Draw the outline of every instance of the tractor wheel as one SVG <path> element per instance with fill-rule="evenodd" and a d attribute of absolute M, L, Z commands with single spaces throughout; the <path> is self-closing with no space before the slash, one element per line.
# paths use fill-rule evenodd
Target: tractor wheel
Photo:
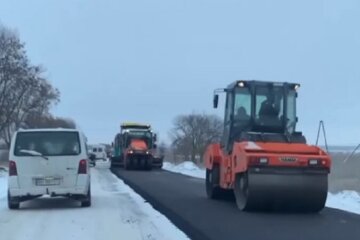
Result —
<path fill-rule="evenodd" d="M 146 162 L 140 157 L 136 159 L 136 165 L 135 165 L 137 170 L 144 170 L 146 166 Z"/>
<path fill-rule="evenodd" d="M 126 157 L 128 158 L 125 158 L 124 163 L 124 169 L 126 170 L 130 170 L 131 168 L 131 162 L 130 158 Z"/>
<path fill-rule="evenodd" d="M 151 158 L 147 158 L 149 159 L 146 159 L 145 168 L 145 170 L 151 171 L 153 167 L 153 162 Z"/>
<path fill-rule="evenodd" d="M 144 168 L 144 170 L 148 171 L 152 170 L 152 167 L 147 161 Z"/>
<path fill-rule="evenodd" d="M 219 185 L 220 181 L 220 170 L 219 166 L 215 165 L 214 164 L 213 169 L 206 169 L 206 189 L 207 197 L 211 199 L 219 199 L 222 194 L 222 190 Z"/>
<path fill-rule="evenodd" d="M 234 193 L 236 201 L 237 206 L 241 211 L 249 210 L 248 207 L 248 198 L 249 190 L 248 177 L 246 173 L 242 173 L 244 174 L 237 174 L 235 180 L 234 189 Z"/>

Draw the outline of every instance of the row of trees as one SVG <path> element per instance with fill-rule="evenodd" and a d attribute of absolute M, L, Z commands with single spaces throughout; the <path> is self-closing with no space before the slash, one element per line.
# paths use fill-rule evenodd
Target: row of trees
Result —
<path fill-rule="evenodd" d="M 10 142 L 11 136 L 16 129 L 22 128 L 45 127 L 75 127 L 74 122 L 64 119 L 53 117 L 49 112 L 50 108 L 55 105 L 60 101 L 60 94 L 58 89 L 54 88 L 44 76 L 44 70 L 41 66 L 31 64 L 26 52 L 24 46 L 15 32 L 0 25 L 0 137 L 8 146 Z"/>
<path fill-rule="evenodd" d="M 60 99 L 60 94 L 58 89 L 54 88 L 44 76 L 44 70 L 41 66 L 32 64 L 29 59 L 25 50 L 24 45 L 15 32 L 0 25 L 0 139 L 4 141 L 7 146 L 9 146 L 12 134 L 19 128 L 41 128 L 52 127 L 75 128 L 75 123 L 71 120 L 52 116 L 49 111 L 51 107 L 59 103 Z M 195 162 L 199 161 L 207 145 L 212 142 L 220 140 L 223 123 L 217 116 L 211 115 L 193 113 L 188 115 L 180 115 L 174 121 L 174 127 L 170 133 L 172 142 L 171 147 L 172 157 L 175 158 L 189 159 Z M 163 154 L 169 150 L 164 143 L 159 145 L 159 150 Z"/>
<path fill-rule="evenodd" d="M 174 119 L 174 126 L 170 133 L 172 143 L 170 148 L 171 154 L 171 158 L 175 161 L 179 158 L 182 160 L 190 160 L 196 163 L 202 162 L 202 156 L 208 144 L 215 142 L 219 142 L 222 134 L 223 128 L 223 122 L 218 116 L 205 114 L 192 113 L 187 115 L 180 115 Z"/>

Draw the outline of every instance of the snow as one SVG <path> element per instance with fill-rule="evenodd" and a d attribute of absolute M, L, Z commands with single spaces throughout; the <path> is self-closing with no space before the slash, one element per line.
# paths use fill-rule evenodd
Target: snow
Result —
<path fill-rule="evenodd" d="M 113 239 L 142 240 L 176 240 L 189 239 L 185 234 L 178 229 L 166 218 L 156 210 L 122 181 L 120 180 L 109 171 L 109 162 L 99 162 L 96 167 L 91 169 L 92 199 L 92 206 L 89 208 L 81 208 L 78 202 L 63 198 L 47 198 L 37 199 L 23 203 L 20 210 L 8 210 L 7 205 L 7 172 L 0 172 L 0 219 L 1 239 L 12 240 L 32 240 L 30 239 L 45 240 L 51 239 L 58 240 L 68 239 L 85 240 L 109 240 Z"/>
<path fill-rule="evenodd" d="M 77 132 L 81 131 L 77 129 L 63 128 L 40 128 L 36 129 L 19 129 L 19 132 L 65 132 L 63 131 L 68 132 Z"/>
<path fill-rule="evenodd" d="M 338 209 L 354 213 L 360 214 L 360 194 L 355 191 L 344 191 L 337 193 L 328 193 L 326 205 L 327 207 L 332 208 Z M 200 168 L 192 162 L 188 161 L 183 162 L 183 163 L 176 165 L 168 162 L 164 162 L 163 169 L 168 171 L 190 176 L 205 179 L 205 169 Z"/>
<path fill-rule="evenodd" d="M 352 191 L 343 191 L 336 194 L 330 193 L 329 192 L 326 204 L 327 207 L 339 209 L 346 211 L 355 213 L 360 214 L 360 195 L 358 192 Z"/>
<path fill-rule="evenodd" d="M 163 165 L 163 169 L 167 170 L 168 171 L 190 176 L 198 178 L 205 178 L 205 170 L 200 168 L 192 162 L 190 161 L 186 161 L 177 165 L 173 164 L 169 162 L 164 162 Z"/>
<path fill-rule="evenodd" d="M 20 210 L 7 210 L 7 174 L 6 169 L 0 168 L 0 220 L 1 238 L 9 240 L 29 240 L 33 239 L 42 240 L 54 239 L 99 240 L 107 239 L 148 240 L 176 240 L 189 239 L 186 235 L 174 226 L 169 220 L 156 210 L 122 181 L 112 174 L 109 170 L 109 162 L 98 162 L 96 168 L 92 168 L 92 189 L 93 205 L 89 208 L 80 208 L 78 202 L 63 198 L 42 198 L 23 203 Z M 353 191 L 344 191 L 336 194 L 329 193 L 326 206 L 360 214 L 360 195 Z M 200 168 L 191 162 L 187 162 L 177 165 L 165 162 L 163 169 L 199 178 L 205 178 L 205 170 Z"/>

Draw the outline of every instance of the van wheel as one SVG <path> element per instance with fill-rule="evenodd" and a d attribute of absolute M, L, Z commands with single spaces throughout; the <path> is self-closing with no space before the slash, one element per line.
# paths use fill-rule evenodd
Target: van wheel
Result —
<path fill-rule="evenodd" d="M 90 207 L 91 205 L 91 187 L 89 186 L 88 192 L 86 196 L 85 194 L 85 200 L 81 201 L 81 207 Z"/>
<path fill-rule="evenodd" d="M 15 209 L 19 209 L 20 207 L 20 203 L 16 198 L 12 197 L 11 198 L 10 192 L 8 189 L 8 208 L 13 210 Z"/>

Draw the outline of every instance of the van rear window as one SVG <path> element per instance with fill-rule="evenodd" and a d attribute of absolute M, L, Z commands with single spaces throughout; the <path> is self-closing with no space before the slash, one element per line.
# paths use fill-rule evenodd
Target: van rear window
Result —
<path fill-rule="evenodd" d="M 15 145 L 14 154 L 17 156 L 29 156 L 29 154 L 20 150 L 30 151 L 34 151 L 39 153 L 45 156 L 62 156 L 64 155 L 69 156 L 73 156 L 81 154 L 81 150 L 79 138 L 79 134 L 76 132 L 62 132 L 22 132 L 18 133 L 16 138 Z"/>

